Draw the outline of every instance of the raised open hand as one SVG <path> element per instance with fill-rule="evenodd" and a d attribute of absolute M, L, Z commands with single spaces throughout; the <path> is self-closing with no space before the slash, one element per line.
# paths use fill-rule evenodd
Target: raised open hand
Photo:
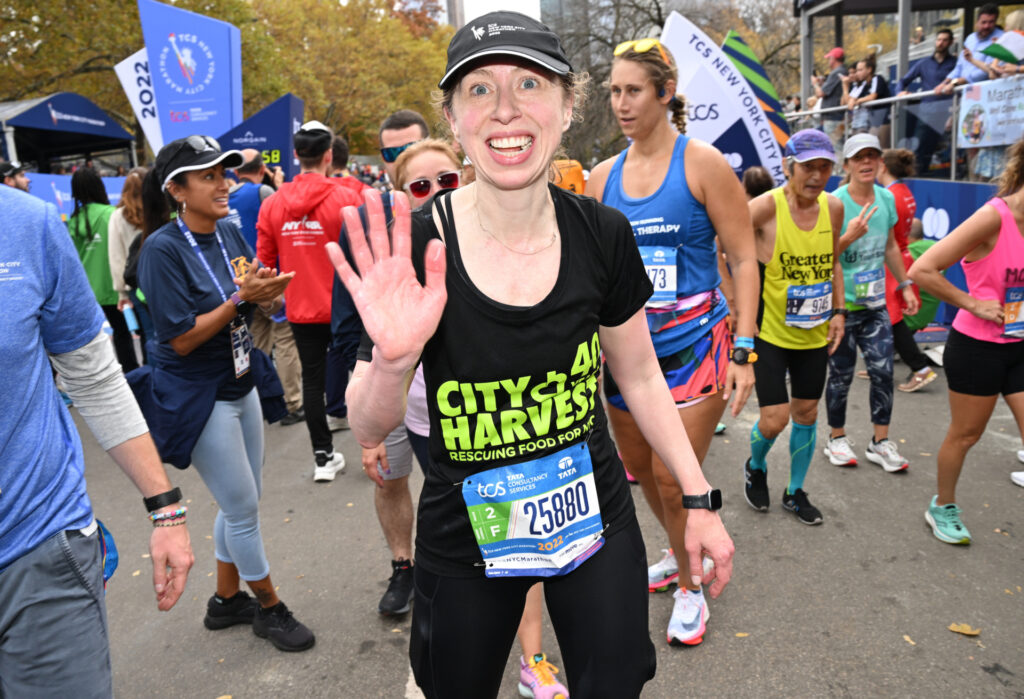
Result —
<path fill-rule="evenodd" d="M 394 217 L 390 241 L 379 192 L 371 189 L 363 191 L 369 227 L 369 246 L 357 208 L 345 207 L 342 212 L 347 230 L 349 245 L 359 273 L 352 269 L 338 245 L 332 242 L 327 244 L 327 251 L 339 277 L 350 293 L 366 330 L 375 345 L 375 357 L 404 370 L 412 367 L 438 326 L 447 298 L 445 279 L 446 261 L 444 244 L 439 240 L 430 240 L 425 249 L 425 286 L 418 281 L 411 259 L 411 220 L 409 203 L 404 193 L 395 193 L 392 206 Z"/>

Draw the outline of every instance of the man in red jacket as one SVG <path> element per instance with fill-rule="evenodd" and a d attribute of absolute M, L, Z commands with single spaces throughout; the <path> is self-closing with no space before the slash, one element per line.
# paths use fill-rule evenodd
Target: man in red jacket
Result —
<path fill-rule="evenodd" d="M 307 424 L 315 458 L 314 481 L 330 481 L 346 467 L 343 454 L 334 451 L 325 408 L 326 355 L 331 341 L 331 296 L 334 271 L 324 249 L 325 242 L 337 240 L 341 231 L 341 207 L 362 205 L 361 197 L 327 177 L 332 161 L 332 131 L 317 120 L 303 125 L 294 135 L 294 146 L 301 170 L 291 183 L 286 183 L 262 204 L 257 223 L 257 256 L 265 266 L 296 274 L 285 294 L 287 318 L 291 325 L 302 367 L 303 398 Z"/>

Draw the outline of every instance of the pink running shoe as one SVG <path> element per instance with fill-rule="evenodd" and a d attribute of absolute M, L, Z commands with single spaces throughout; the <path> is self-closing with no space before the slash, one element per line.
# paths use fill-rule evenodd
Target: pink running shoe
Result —
<path fill-rule="evenodd" d="M 629 471 L 625 466 L 624 461 L 623 464 L 626 477 L 628 483 L 633 484 L 637 484 L 638 482 Z M 622 461 L 621 454 L 622 453 L 618 453 L 618 457 L 620 458 L 620 461 Z"/>
<path fill-rule="evenodd" d="M 558 682 L 554 677 L 559 671 L 556 667 L 547 661 L 545 654 L 540 653 L 527 660 L 521 656 L 520 661 L 520 681 L 518 687 L 520 695 L 529 699 L 569 699 L 569 693 L 565 686 Z"/>

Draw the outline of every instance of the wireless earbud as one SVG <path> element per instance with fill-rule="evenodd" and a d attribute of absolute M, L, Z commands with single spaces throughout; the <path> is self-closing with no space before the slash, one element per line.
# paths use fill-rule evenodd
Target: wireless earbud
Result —
<path fill-rule="evenodd" d="M 660 98 L 665 96 L 665 92 L 664 88 L 661 88 L 658 93 L 658 97 Z"/>

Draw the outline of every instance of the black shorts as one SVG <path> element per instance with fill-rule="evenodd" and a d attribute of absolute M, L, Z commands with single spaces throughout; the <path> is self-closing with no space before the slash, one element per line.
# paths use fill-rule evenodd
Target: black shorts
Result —
<path fill-rule="evenodd" d="M 952 328 L 943 355 L 943 366 L 950 391 L 977 396 L 1010 395 L 1024 390 L 1024 342 L 1000 343 L 974 339 Z"/>
<path fill-rule="evenodd" d="M 787 369 L 790 376 L 790 388 L 793 399 L 819 400 L 823 394 L 827 373 L 828 357 L 827 346 L 813 349 L 789 349 L 780 347 L 763 340 L 758 337 L 755 341 L 755 348 L 758 358 L 754 365 L 756 393 L 760 407 L 789 403 L 786 384 Z"/>

